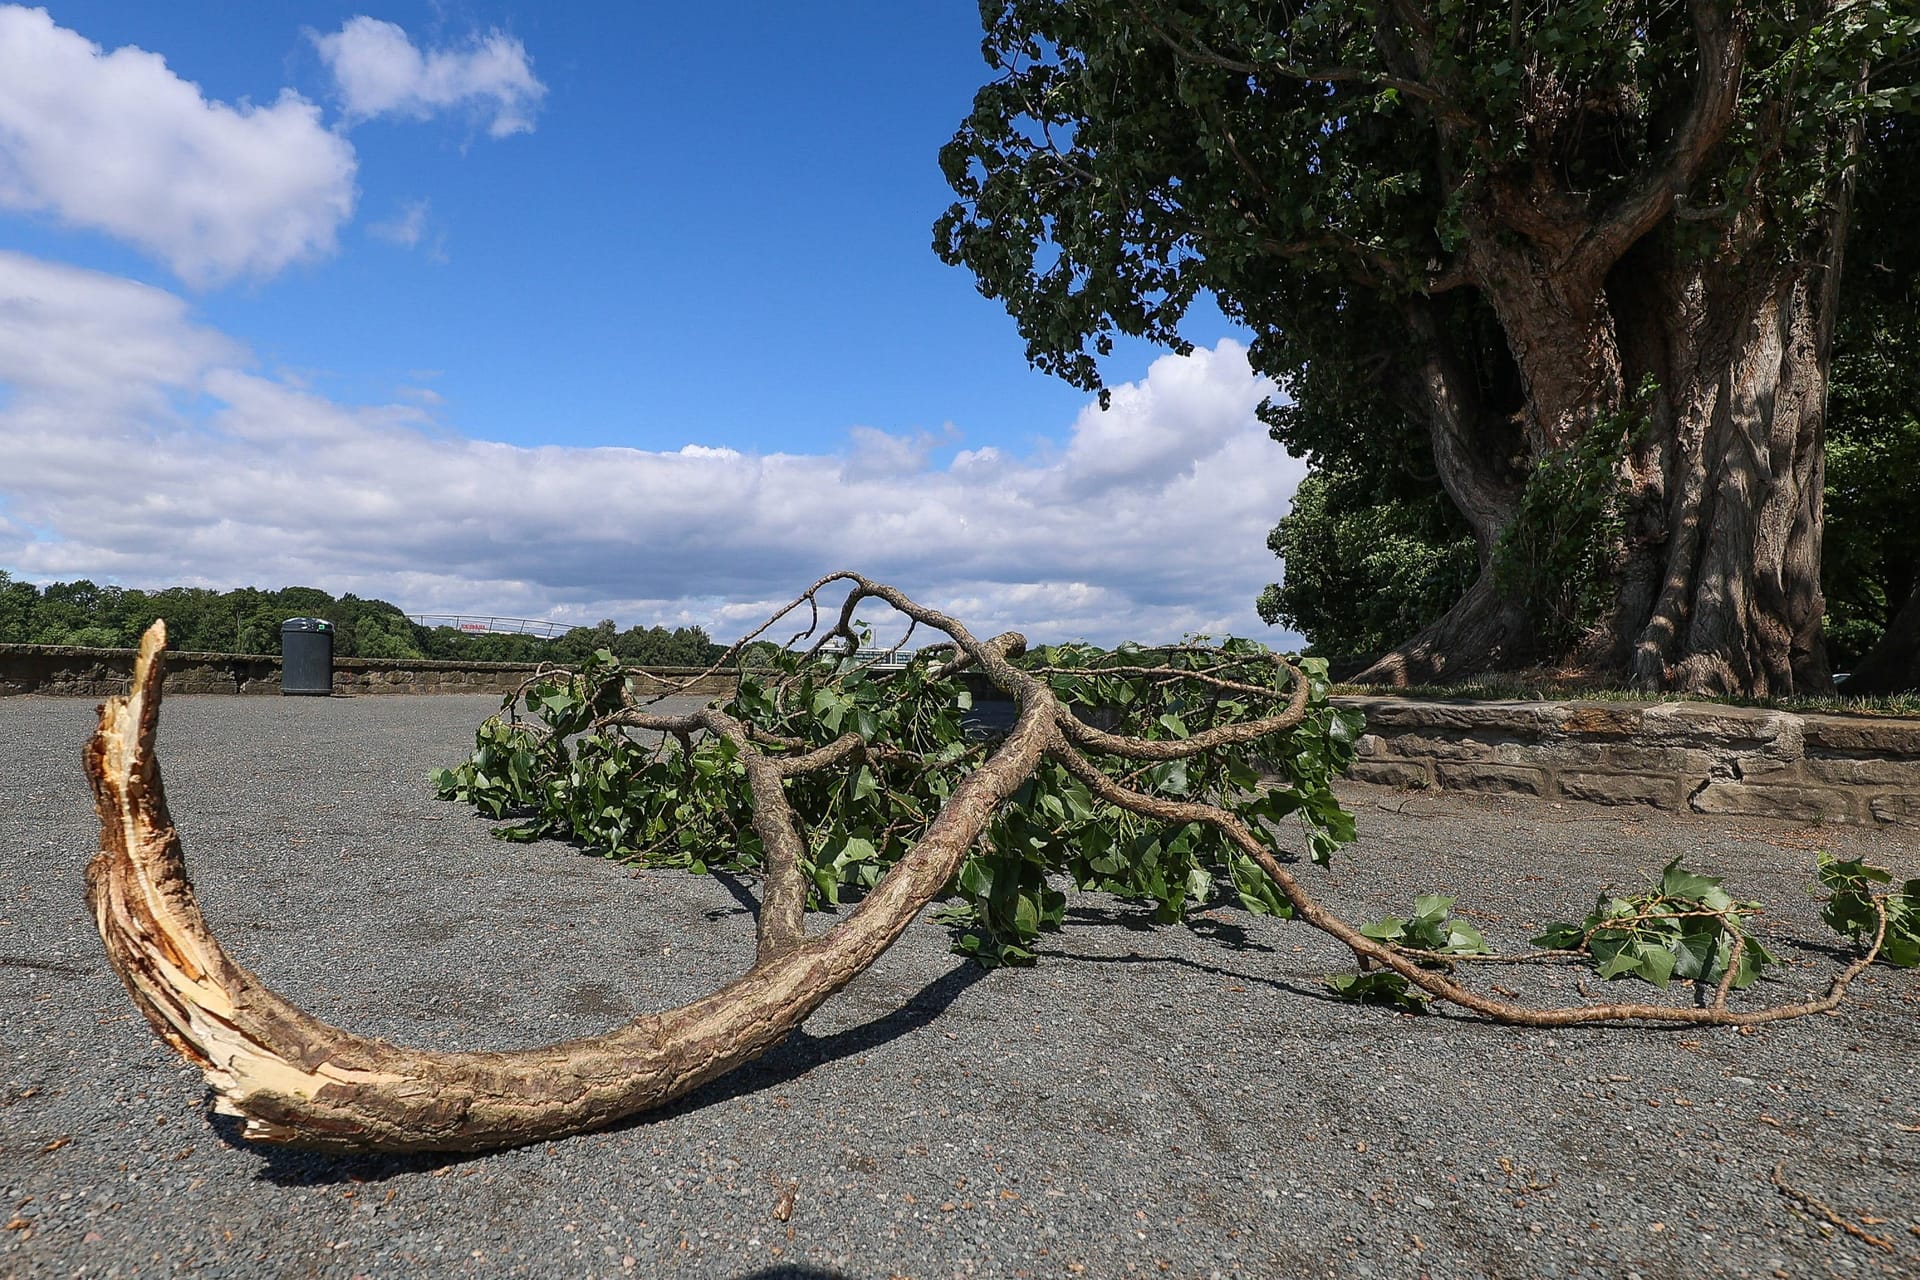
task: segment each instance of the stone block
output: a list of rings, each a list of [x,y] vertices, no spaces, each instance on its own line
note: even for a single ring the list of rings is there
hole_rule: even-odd
[[[1821,715],[1804,716],[1806,741],[1810,745],[1834,751],[1911,758],[1920,757],[1920,720],[1909,718]]]
[[[1910,827],[1920,827],[1920,793],[1909,791],[1873,797],[1868,804],[1872,817],[1881,822]]]
[[[1441,700],[1343,697],[1332,699],[1337,706],[1362,712],[1371,728],[1418,729],[1463,732],[1483,731],[1520,736],[1536,736],[1557,727],[1558,709],[1555,704],[1531,702],[1484,702]]]
[[[1494,744],[1481,741],[1428,734],[1402,733],[1381,735],[1381,756],[1393,758],[1426,758],[1481,761],[1494,759]]]
[[[1661,809],[1678,809],[1686,790],[1678,778],[1624,774],[1566,772],[1557,777],[1560,793],[1567,798],[1605,805],[1621,805],[1642,804]]]
[[[1697,812],[1720,815],[1769,817],[1797,821],[1849,821],[1857,818],[1851,795],[1846,790],[1818,786],[1715,781],[1703,788],[1690,799],[1690,806]]]
[[[1464,761],[1442,761],[1436,766],[1438,782],[1443,789],[1498,794],[1546,795],[1549,777],[1543,769]]]
[[[1766,778],[1770,775],[1784,775],[1793,772],[1801,761],[1797,756],[1775,751],[1771,747],[1758,751],[1728,752],[1720,762],[1719,773],[1738,779]]]
[[[1626,703],[1570,703],[1562,707],[1558,726],[1562,732],[1572,735],[1602,737],[1624,737],[1638,733],[1643,721],[1645,708],[1641,705]]]
[[[1714,753],[1696,748],[1635,743],[1614,743],[1604,747],[1603,761],[1608,769],[1626,773],[1662,774],[1697,781],[1706,778],[1719,759]]]
[[[1694,745],[1777,744],[1784,754],[1798,754],[1803,738],[1802,717],[1774,710],[1707,703],[1669,702],[1646,708],[1639,733],[1648,743]]]
[[[1406,761],[1371,761],[1361,760],[1354,763],[1348,770],[1348,776],[1357,781],[1403,789],[1425,789],[1431,785],[1427,765],[1418,762]]]
[[[1920,760],[1876,758],[1809,756],[1803,763],[1803,770],[1808,778],[1825,784],[1851,786],[1892,786],[1920,792]]]
[[[1607,748],[1598,743],[1547,738],[1538,742],[1526,743],[1507,742],[1494,745],[1493,758],[1496,763],[1544,767],[1550,769],[1591,769],[1603,767]]]

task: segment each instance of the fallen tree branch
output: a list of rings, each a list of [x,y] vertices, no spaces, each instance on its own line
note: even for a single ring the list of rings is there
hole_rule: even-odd
[[[675,716],[630,707],[574,722],[594,730],[650,729],[676,741],[690,763],[696,740],[730,752],[746,782],[726,820],[745,807],[763,859],[755,960],[746,972],[710,995],[593,1038],[504,1053],[434,1053],[358,1036],[306,1014],[232,961],[213,936],[194,898],[154,750],[164,675],[165,624],[156,622],[143,639],[129,695],[108,700],[85,756],[101,823],[101,851],[87,869],[87,898],[114,968],[158,1035],[204,1073],[220,1112],[241,1117],[249,1139],[339,1151],[480,1151],[589,1130],[665,1104],[768,1051],[893,944],[924,906],[957,888],[990,905],[1004,900],[968,884],[977,859],[1014,858],[1001,873],[1037,877],[1043,907],[1046,871],[1006,851],[1077,838],[1060,787],[1079,788],[1079,812],[1109,814],[1136,835],[1144,825],[1217,833],[1220,850],[1268,887],[1240,891],[1284,897],[1261,909],[1289,912],[1430,996],[1499,1022],[1537,1027],[1627,1021],[1744,1026],[1835,1009],[1888,937],[1889,913],[1880,897],[1862,898],[1877,918],[1860,955],[1816,998],[1771,1008],[1730,1010],[1727,1000],[1742,953],[1737,926],[1726,973],[1703,1008],[1620,1002],[1537,1009],[1492,998],[1422,966],[1419,955],[1369,937],[1321,905],[1281,860],[1259,817],[1244,819],[1232,797],[1198,798],[1184,762],[1206,753],[1277,749],[1293,753],[1335,741],[1323,683],[1286,659],[1235,647],[1219,667],[1236,675],[1197,680],[1190,712],[1219,722],[1167,738],[1146,737],[1168,714],[1128,735],[1085,725],[1068,705],[1120,672],[1161,693],[1175,669],[1158,660],[1131,669],[1103,660],[1075,669],[1043,656],[1024,670],[1018,634],[980,641],[958,621],[877,582],[848,573],[825,576],[775,617],[806,607],[818,629],[821,590],[843,583],[849,592],[828,635],[847,635],[858,604],[872,599],[951,639],[949,659],[921,658],[909,678],[840,672],[814,653],[767,688],[815,689],[815,679],[895,689],[971,666],[1016,701],[1013,727],[992,745],[898,755],[892,767],[911,775],[946,769],[933,802],[902,797],[873,830],[880,844],[917,829],[844,917],[818,936],[805,931],[817,850],[793,797],[826,771],[865,769],[881,747],[850,731],[817,741],[750,723],[746,711],[712,706]],[[1309,781],[1327,806],[1328,755],[1313,778],[1295,773],[1290,796]],[[1270,673],[1271,687],[1240,674],[1249,664]],[[1222,689],[1249,696],[1222,712]],[[563,751],[565,734],[546,734],[545,748]],[[1181,796],[1154,793],[1177,775]]]

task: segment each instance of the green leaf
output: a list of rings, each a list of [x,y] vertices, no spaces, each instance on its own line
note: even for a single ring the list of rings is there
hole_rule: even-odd
[[[1640,976],[1657,987],[1666,988],[1675,968],[1675,954],[1662,946],[1646,942],[1640,942],[1634,948],[1638,955]]]
[[[1379,920],[1363,926],[1359,930],[1363,935],[1381,941],[1398,941],[1406,935],[1405,920],[1395,917],[1384,917]]]
[[[857,836],[848,836],[840,844],[833,854],[832,863],[836,869],[874,858],[877,854],[876,848],[868,838]]]
[[[1460,953],[1475,954],[1484,954],[1488,951],[1483,935],[1474,925],[1463,921],[1456,920],[1448,922],[1448,935],[1445,949]]]
[[[1633,949],[1625,947],[1610,948],[1610,953],[1597,967],[1598,977],[1611,980],[1623,976],[1640,972],[1641,968],[1641,959]],[[1597,938],[1593,949],[1598,953],[1600,949]]]
[[[1703,876],[1682,870],[1677,857],[1663,868],[1659,893],[1670,898],[1701,899],[1702,895],[1718,887],[1721,882],[1716,878]]]
[[[1357,974],[1329,975],[1323,979],[1326,986],[1342,998],[1362,1003],[1382,1004],[1417,1013],[1423,1012],[1428,998],[1424,992],[1411,986],[1405,977],[1394,971],[1381,969]]]
[[[1585,932],[1580,926],[1566,922],[1555,922],[1546,926],[1541,933],[1530,940],[1530,945],[1537,948],[1557,950],[1568,950],[1579,949]]]
[[[986,898],[992,893],[994,879],[993,865],[985,858],[975,855],[963,865],[958,879],[961,890],[973,898]]]

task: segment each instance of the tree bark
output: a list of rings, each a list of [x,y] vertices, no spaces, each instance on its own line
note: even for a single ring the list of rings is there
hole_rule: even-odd
[[[1402,312],[1415,355],[1409,400],[1424,407],[1435,464],[1443,486],[1474,534],[1479,572],[1473,584],[1446,614],[1354,676],[1355,683],[1396,686],[1442,682],[1523,664],[1536,654],[1535,632],[1524,602],[1506,597],[1496,584],[1493,559],[1498,538],[1517,510],[1520,488],[1505,457],[1519,444],[1505,415],[1488,405],[1456,337],[1437,316],[1432,298],[1409,299]]]
[[[1706,693],[1773,697],[1831,691],[1820,628],[1824,607],[1819,578],[1824,474],[1822,451],[1828,363],[1824,307],[1828,292],[1809,269],[1762,287],[1696,288],[1708,300],[1685,331],[1676,329],[1668,362],[1676,375],[1667,437],[1657,441],[1661,474],[1640,477],[1642,502],[1664,502],[1663,538],[1655,549],[1661,572],[1661,589],[1635,638],[1629,675],[1640,686]],[[1624,633],[1636,620],[1624,610],[1614,621]]]

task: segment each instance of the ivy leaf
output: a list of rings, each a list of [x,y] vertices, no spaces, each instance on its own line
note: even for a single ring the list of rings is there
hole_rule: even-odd
[[[1323,979],[1325,985],[1341,998],[1361,1003],[1382,1004],[1417,1013],[1424,1012],[1428,998],[1424,992],[1412,986],[1402,974],[1383,969],[1354,974],[1330,975]]]
[[[1556,950],[1572,950],[1581,947],[1585,931],[1580,926],[1566,922],[1554,922],[1546,926],[1541,932],[1530,940],[1530,945],[1538,948]]]
[[[1363,926],[1359,930],[1363,935],[1381,941],[1396,942],[1406,936],[1406,923],[1403,919],[1395,917],[1384,917],[1379,920]]]

